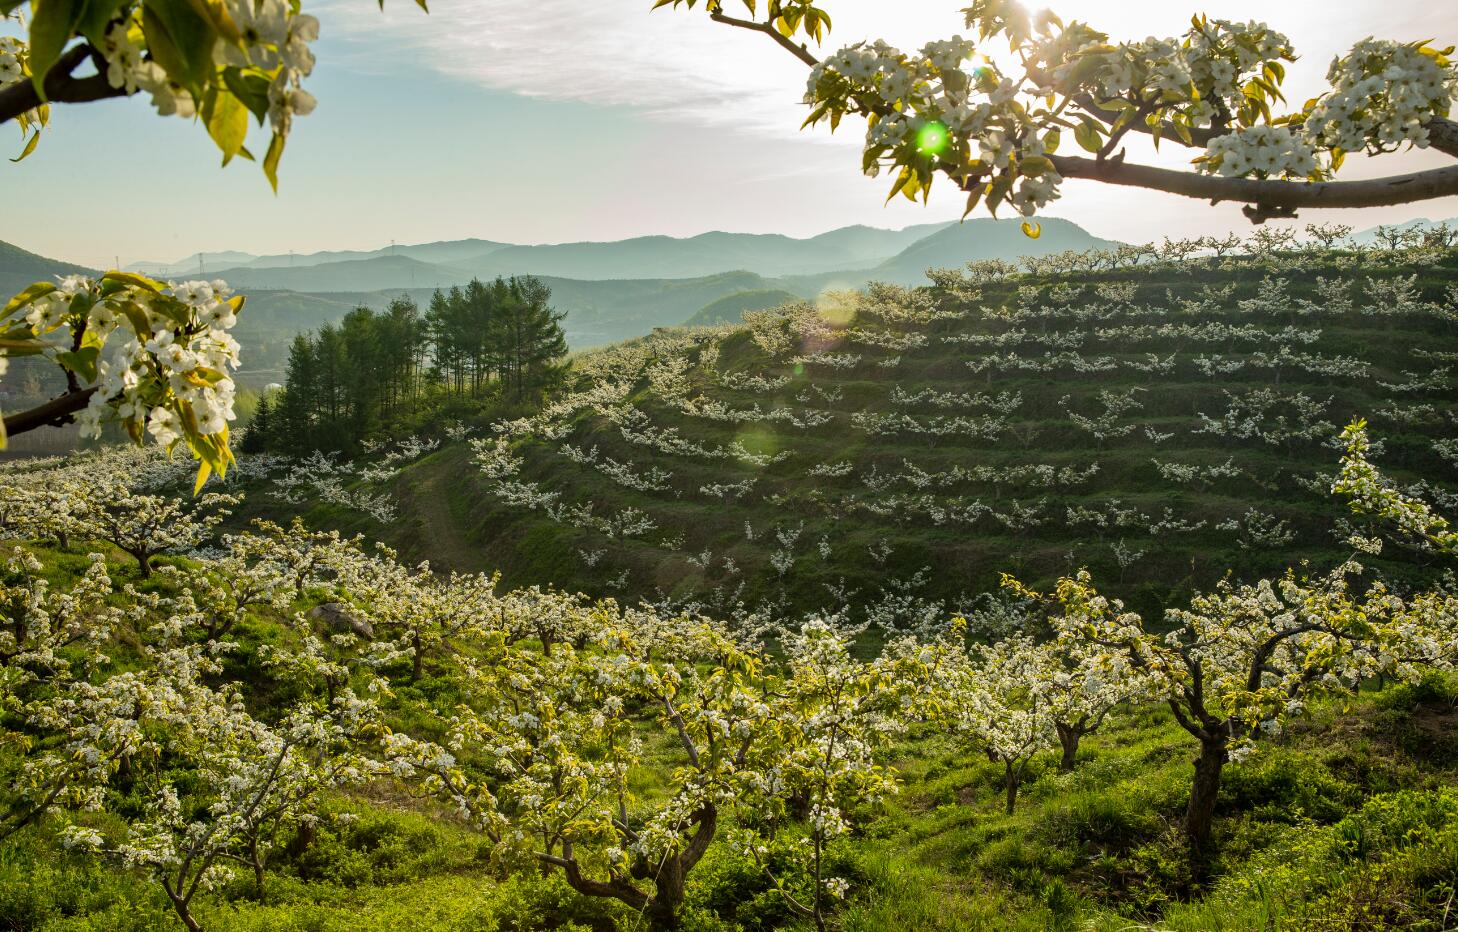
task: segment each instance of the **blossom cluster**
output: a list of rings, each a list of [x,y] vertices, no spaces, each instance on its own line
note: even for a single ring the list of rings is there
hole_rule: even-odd
[[[225,472],[233,459],[228,447],[228,422],[234,419],[234,383],[230,375],[239,363],[239,344],[229,333],[244,302],[221,281],[192,281],[166,284],[115,271],[96,279],[74,275],[30,287],[6,304],[0,322],[7,338],[60,364],[85,388],[95,388],[78,419],[83,436],[98,437],[104,420],[116,419],[139,444],[147,434],[168,450],[184,441],[201,463],[200,484],[210,471]]]
[[[1366,151],[1388,152],[1404,143],[1421,148],[1428,146],[1428,125],[1434,116],[1447,117],[1453,97],[1458,93],[1458,69],[1443,62],[1443,56],[1427,46],[1367,38],[1357,43],[1346,55],[1334,58],[1326,74],[1332,90],[1318,101],[1305,116],[1302,129],[1308,138],[1325,148],[1349,152]]]

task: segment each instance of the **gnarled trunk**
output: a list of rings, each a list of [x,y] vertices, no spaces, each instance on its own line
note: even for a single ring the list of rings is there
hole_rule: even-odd
[[[1065,773],[1073,771],[1075,767],[1077,753],[1083,733],[1082,729],[1072,725],[1066,725],[1062,723],[1055,723],[1055,727],[1061,748],[1060,771]]]
[[[1207,874],[1213,855],[1212,823],[1219,792],[1223,767],[1228,760],[1227,742],[1223,736],[1201,739],[1200,752],[1194,762],[1194,775],[1184,826],[1197,879]]]

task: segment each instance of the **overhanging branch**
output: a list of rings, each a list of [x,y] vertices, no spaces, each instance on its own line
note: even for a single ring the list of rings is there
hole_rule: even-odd
[[[1361,181],[1337,182],[1314,182],[1229,178],[1127,163],[1117,159],[1094,160],[1078,156],[1052,156],[1050,160],[1063,178],[1079,178],[1122,186],[1139,187],[1218,203],[1222,200],[1247,204],[1246,214],[1257,224],[1270,217],[1293,216],[1297,209],[1333,209],[1389,206],[1458,195],[1458,166]],[[767,23],[736,19],[716,10],[710,16],[716,22],[767,34],[808,66],[819,63],[802,45],[795,44]],[[1458,159],[1458,122],[1436,116],[1428,123],[1430,148]],[[1074,103],[1105,122],[1112,124],[1114,117],[1097,107],[1092,99],[1074,98]],[[1191,130],[1191,143],[1202,147],[1221,132],[1217,130]],[[1129,128],[1149,134],[1153,130],[1141,120],[1133,120]],[[1183,144],[1171,126],[1166,137]],[[983,183],[981,176],[972,183]]]
[[[104,72],[105,62],[89,43],[82,43],[67,49],[50,69],[44,81],[46,100],[42,101],[32,81],[23,81],[0,90],[0,123],[8,122],[44,103],[80,103],[125,96],[129,94],[125,87],[115,88],[110,85]],[[73,76],[76,69],[89,59],[96,63],[99,69],[97,74],[78,78]]]
[[[1085,157],[1053,155],[1049,159],[1063,178],[1079,178],[1117,185],[1145,188],[1218,203],[1224,201],[1251,204],[1263,209],[1283,212],[1306,208],[1316,209],[1365,208],[1396,205],[1458,194],[1458,166],[1454,166],[1369,180],[1341,182],[1310,182],[1230,178],[1107,160],[1102,162]]]
[[[85,409],[97,389],[93,387],[76,392],[69,392],[34,408],[4,417],[4,428],[7,435],[16,435],[47,426],[61,426],[72,421],[75,414]]]

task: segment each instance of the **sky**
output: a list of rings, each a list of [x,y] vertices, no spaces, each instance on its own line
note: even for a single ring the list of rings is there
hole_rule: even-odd
[[[195,122],[155,116],[142,98],[59,107],[37,151],[23,163],[0,163],[0,238],[45,255],[91,266],[177,260],[197,251],[306,252],[476,237],[518,243],[607,240],[654,234],[688,236],[712,230],[807,236],[852,223],[891,227],[959,218],[963,201],[944,183],[927,204],[884,203],[888,181],[858,174],[862,123],[847,121],[838,133],[801,129],[805,67],[763,36],[710,23],[700,10],[650,10],[651,0],[433,0],[429,16],[407,0],[388,0],[384,13],[368,0],[304,0],[322,23],[317,69],[306,85],[320,100],[317,112],[294,123],[275,197],[257,167],[242,161],[221,169],[215,147]],[[1458,5],[1430,0],[1288,0],[1282,3],[1215,0],[1199,7],[1169,0],[1052,0],[1059,16],[1089,22],[1119,40],[1182,33],[1194,11],[1232,20],[1261,19],[1290,36],[1302,57],[1290,70],[1285,89],[1293,103],[1320,91],[1331,56],[1366,36],[1458,42]],[[1070,180],[1047,214],[1073,220],[1101,237],[1133,241],[1250,229],[1235,205],[1214,206],[1161,194]],[[824,0],[835,23],[826,51],[866,38],[884,38],[905,50],[964,31],[957,0]],[[1458,216],[1458,197],[1382,210],[1306,212],[1299,221],[1343,222],[1356,226]],[[1416,152],[1349,162],[1342,178],[1371,177],[1444,164],[1439,154]],[[1173,145],[1158,153],[1136,140],[1128,158],[1180,168],[1193,153]]]

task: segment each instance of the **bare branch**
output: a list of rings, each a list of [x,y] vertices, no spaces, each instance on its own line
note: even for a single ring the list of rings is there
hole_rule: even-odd
[[[719,9],[710,13],[710,18],[718,23],[763,33],[769,36],[807,65],[812,67],[818,64],[818,59],[811,55],[803,44],[797,44],[782,34],[770,23],[761,23],[727,16]]]

